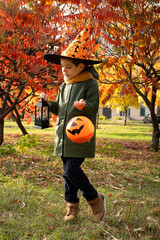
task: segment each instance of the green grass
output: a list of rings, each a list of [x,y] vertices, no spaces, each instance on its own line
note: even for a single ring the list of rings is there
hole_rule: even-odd
[[[130,121],[128,122],[126,126],[124,126],[124,122],[122,121],[113,121],[115,122],[107,121],[103,122],[99,121],[99,128],[97,137],[99,138],[116,139],[142,140],[151,140],[152,136],[152,129],[153,129],[151,124],[143,124],[142,122]]]
[[[86,159],[83,165],[83,169],[97,190],[106,194],[107,198],[107,216],[104,222],[99,224],[94,224],[91,217],[90,208],[79,192],[81,210],[77,221],[73,223],[67,223],[63,221],[66,209],[66,204],[64,200],[64,189],[62,163],[59,158],[53,157],[54,139],[54,128],[42,130],[33,128],[32,125],[24,125],[31,136],[19,139],[22,134],[14,122],[7,121],[5,124],[5,140],[0,149],[0,240],[23,240],[27,239],[36,240],[52,240],[56,239],[65,240],[92,240],[96,239],[119,240],[158,240],[160,227],[159,221],[160,211],[159,201],[160,197],[159,182],[159,172],[160,153],[155,153],[150,151],[152,128],[149,124],[145,125],[135,122],[129,122],[127,126],[123,126],[123,123],[110,121],[100,122],[97,132],[96,157],[93,159]]]

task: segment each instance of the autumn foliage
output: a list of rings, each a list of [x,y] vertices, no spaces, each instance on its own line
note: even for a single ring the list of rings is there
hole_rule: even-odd
[[[43,57],[44,51],[48,50],[49,43],[52,49],[55,43],[54,35],[58,33],[55,29],[53,30],[49,22],[51,15],[50,11],[52,12],[57,10],[49,5],[45,6],[44,2],[41,4],[31,1],[32,3],[26,6],[26,1],[1,1],[0,11],[1,25],[1,36],[0,40],[1,48],[0,53],[1,91],[1,103],[3,110],[3,116],[6,116],[13,104],[16,105],[18,102],[20,110],[18,110],[21,114],[23,107],[29,108],[28,104],[33,96],[35,95],[35,92],[40,90],[48,84],[54,86],[55,77],[54,69],[51,73],[46,67],[46,63]],[[7,106],[10,98],[10,106]]]
[[[36,101],[38,101],[37,93],[41,91],[50,91],[51,99],[55,99],[58,88],[54,86],[60,85],[57,69],[50,66],[47,69],[47,64],[43,57],[45,52],[53,49],[60,37],[57,39],[58,29],[53,28],[54,21],[50,22],[53,16],[57,14],[58,5],[52,5],[50,1],[25,1],[9,0],[7,1],[0,1],[0,80],[0,104],[1,108],[0,119],[2,121],[12,113],[20,127],[20,115],[25,114],[25,120],[29,122],[31,121],[31,117],[30,113],[34,112],[34,105]],[[1,134],[1,143],[3,140],[3,134]],[[1,129],[4,127],[1,124]]]
[[[159,86],[160,76],[159,72],[160,60],[160,44],[159,40],[160,34],[160,9],[159,5],[160,1],[146,1],[142,0],[138,1],[124,1],[121,0],[117,1],[107,1],[106,6],[106,11],[109,14],[103,15],[104,18],[102,22],[102,31],[104,42],[102,41],[104,56],[104,61],[101,67],[102,71],[101,77],[101,83],[110,84],[102,101],[104,105],[115,92],[116,84],[127,90],[125,90],[124,94],[132,94],[133,97],[136,93],[147,106],[149,109],[151,114],[153,126],[153,130],[152,147],[156,150],[158,150],[159,140],[159,128],[155,114],[155,107],[159,105]],[[103,93],[103,84],[99,85]],[[110,17],[109,13],[114,12],[112,16]]]
[[[159,0],[106,0],[91,0],[87,1],[71,0],[62,0],[58,1],[44,0],[5,0],[0,2],[0,23],[1,27],[0,36],[0,92],[1,108],[0,120],[7,116],[7,114],[16,109],[21,115],[22,109],[32,112],[34,103],[37,99],[33,98],[39,92],[43,90],[48,91],[50,98],[54,99],[57,91],[55,87],[62,79],[60,74],[60,70],[44,61],[43,55],[47,52],[54,52],[59,53],[65,49],[69,44],[83,28],[86,24],[90,24],[92,31],[90,38],[92,45],[96,46],[93,51],[92,54],[104,61],[99,69],[101,82],[100,89],[101,102],[105,105],[114,93],[117,87],[125,89],[124,95],[130,94],[134,95],[138,94],[150,110],[152,118],[154,131],[157,140],[159,132],[159,127],[155,115],[155,106],[159,104],[159,83],[160,77],[159,72],[160,54],[159,50],[160,26],[160,9]],[[104,89],[103,84],[107,84],[107,90],[103,91]],[[26,119],[30,116],[27,112]]]

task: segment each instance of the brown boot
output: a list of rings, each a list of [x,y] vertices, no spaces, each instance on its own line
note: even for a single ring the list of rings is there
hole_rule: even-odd
[[[107,211],[106,210],[106,196],[103,194],[98,194],[98,197],[90,201],[88,201],[88,204],[91,206],[92,210],[92,216],[95,223],[97,223],[104,220],[106,216]]]
[[[76,219],[79,211],[79,203],[69,203],[68,201],[67,206],[67,213],[64,218],[64,221],[71,221]]]

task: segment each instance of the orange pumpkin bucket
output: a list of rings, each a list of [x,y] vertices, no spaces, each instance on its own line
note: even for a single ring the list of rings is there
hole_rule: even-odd
[[[87,142],[93,137],[94,133],[94,126],[90,119],[84,116],[79,116],[72,118],[68,123],[66,129],[66,133],[68,138],[72,141],[76,143],[83,143]]]

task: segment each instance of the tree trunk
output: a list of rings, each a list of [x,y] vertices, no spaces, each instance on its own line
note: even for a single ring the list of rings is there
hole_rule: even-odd
[[[159,147],[159,141],[160,135],[159,126],[155,113],[151,112],[152,123],[153,127],[152,140],[152,148],[156,151],[158,151]]]
[[[124,126],[126,126],[127,120],[127,110],[125,110],[124,113]]]
[[[96,120],[96,129],[98,129],[99,125],[99,113],[97,113]]]
[[[156,151],[158,151],[159,147],[159,140],[160,136],[159,125],[157,121],[156,116],[153,116],[152,121],[153,128],[152,139],[152,148]]]
[[[4,119],[0,119],[0,146],[1,146],[4,140]],[[0,110],[0,115],[1,113],[1,108]]]
[[[157,152],[159,148],[159,143],[160,131],[153,131],[152,138],[152,148]]]
[[[13,112],[13,116],[16,122],[23,134],[23,135],[27,135],[28,133],[22,124],[19,114],[16,108],[14,110],[16,114],[16,117],[14,113]]]

